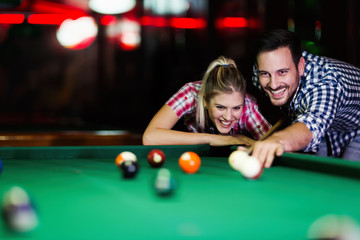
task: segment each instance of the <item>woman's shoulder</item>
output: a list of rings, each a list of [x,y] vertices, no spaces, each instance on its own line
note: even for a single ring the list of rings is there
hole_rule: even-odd
[[[257,99],[252,95],[248,93],[246,93],[245,96],[245,105],[257,105]]]
[[[184,87],[196,90],[197,91],[199,91],[200,90],[202,85],[202,81],[193,81],[195,82],[190,82],[186,83],[183,87]]]
[[[188,82],[183,85],[178,91],[176,94],[176,95],[180,94],[184,95],[184,94],[188,95],[188,94],[196,96],[199,94],[202,85],[202,81],[196,81],[194,82]]]

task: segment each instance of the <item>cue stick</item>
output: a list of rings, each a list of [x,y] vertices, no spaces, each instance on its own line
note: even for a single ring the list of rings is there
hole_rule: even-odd
[[[271,127],[268,132],[265,133],[258,141],[264,140],[271,135],[274,131],[278,130],[278,129],[285,121],[285,117],[283,117]],[[253,149],[253,145],[246,151],[249,155],[251,153]]]
[[[259,140],[263,140],[265,139],[275,131],[284,123],[285,119],[285,117],[282,117],[279,121],[275,123],[276,124],[272,126],[269,130],[269,131],[264,134]]]

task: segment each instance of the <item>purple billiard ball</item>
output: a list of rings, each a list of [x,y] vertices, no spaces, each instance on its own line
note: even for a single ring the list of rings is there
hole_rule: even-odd
[[[124,179],[125,178],[134,178],[136,175],[138,171],[139,167],[138,162],[126,160],[126,161],[123,162],[120,167],[122,171]]]

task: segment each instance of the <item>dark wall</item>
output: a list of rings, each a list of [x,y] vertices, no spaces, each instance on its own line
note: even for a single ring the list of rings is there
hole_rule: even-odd
[[[355,0],[338,1],[332,0],[315,0],[311,1],[291,0],[268,1],[240,0],[214,1],[210,0],[206,14],[202,13],[208,22],[207,29],[182,29],[147,27],[142,27],[142,43],[138,50],[130,51],[123,51],[105,37],[104,26],[100,26],[100,33],[97,39],[88,49],[77,51],[66,50],[59,46],[55,38],[56,26],[26,25],[0,26],[0,130],[36,129],[40,130],[52,128],[65,129],[128,129],[142,133],[151,118],[170,96],[186,82],[200,80],[209,63],[220,55],[233,58],[247,79],[249,91],[258,97],[266,115],[271,119],[275,118],[267,100],[251,87],[251,68],[253,61],[250,57],[249,49],[254,38],[259,32],[276,28],[289,28],[289,18],[295,23],[295,31],[305,40],[312,43],[312,51],[349,62],[360,67],[359,33],[360,29],[359,3]],[[257,21],[257,25],[241,29],[216,29],[215,24],[217,17],[236,17],[242,16]],[[321,22],[321,37],[316,30],[316,21]],[[198,17],[197,13],[189,11],[186,17]],[[144,14],[141,10],[138,15]]]

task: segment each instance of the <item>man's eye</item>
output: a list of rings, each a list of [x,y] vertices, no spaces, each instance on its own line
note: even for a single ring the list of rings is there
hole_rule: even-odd
[[[265,72],[261,72],[258,74],[262,77],[269,77],[269,73]]]
[[[289,71],[285,70],[280,70],[279,73],[280,75],[284,75]]]

